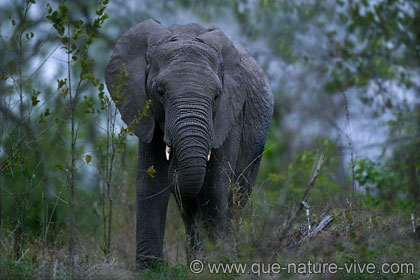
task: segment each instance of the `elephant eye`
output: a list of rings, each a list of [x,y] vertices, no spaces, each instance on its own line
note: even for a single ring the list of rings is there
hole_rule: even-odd
[[[215,98],[216,100],[222,93],[222,91],[219,87],[216,91]]]
[[[157,85],[156,88],[156,92],[160,95],[162,96],[164,93],[164,89],[161,85]]]

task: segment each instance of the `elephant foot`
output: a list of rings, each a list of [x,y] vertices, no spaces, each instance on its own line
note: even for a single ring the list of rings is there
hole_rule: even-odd
[[[201,243],[198,234],[198,232],[193,233],[195,234],[187,234],[187,243],[186,250],[187,262],[189,263],[194,260],[197,259],[201,251]]]
[[[152,269],[164,263],[164,261],[162,258],[150,256],[141,255],[137,255],[136,258],[136,270]]]

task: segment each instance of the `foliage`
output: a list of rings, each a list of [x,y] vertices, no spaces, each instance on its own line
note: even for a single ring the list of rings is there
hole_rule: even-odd
[[[140,273],[140,277],[142,278],[154,280],[173,279],[187,279],[188,273],[185,267],[183,266],[176,266],[178,265],[171,266],[163,264],[159,264],[152,270],[147,270],[143,272]]]
[[[366,192],[366,200],[373,208],[384,204],[393,203],[400,207],[407,208],[412,211],[417,204],[407,198],[407,182],[402,179],[391,167],[383,166],[368,159],[364,159],[357,162],[355,178],[361,188],[363,188]]]
[[[417,27],[420,20],[419,14],[420,4],[416,1],[405,1],[391,0],[372,2],[363,0],[359,1],[340,1],[336,1],[343,9],[338,13],[339,21],[345,29],[341,31],[330,31],[329,38],[331,44],[336,46],[333,55],[339,58],[335,64],[331,73],[333,80],[327,85],[327,89],[332,90],[336,88],[343,90],[353,86],[365,88],[373,88],[375,95],[361,95],[362,100],[366,103],[377,106],[376,110],[394,110],[404,105],[396,102],[394,97],[397,93],[395,89],[388,86],[395,82],[401,90],[408,92],[412,89],[419,89],[416,80],[416,73],[419,69],[420,53],[420,35]]]
[[[3,262],[2,274],[3,272],[2,279],[8,280],[7,279],[13,280],[11,279],[32,279],[34,271],[34,269],[30,264],[14,262],[15,261],[8,261],[4,263]]]

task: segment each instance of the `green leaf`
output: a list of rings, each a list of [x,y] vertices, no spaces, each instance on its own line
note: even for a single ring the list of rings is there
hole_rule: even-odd
[[[66,36],[65,36],[61,38],[61,43],[64,45],[68,44],[69,38]]]
[[[65,171],[65,168],[63,164],[62,163],[59,163],[55,164],[55,167],[61,171]]]
[[[50,115],[49,107],[48,109],[47,107],[44,113],[44,117],[46,117]]]
[[[104,7],[100,8],[100,9],[96,11],[96,13],[98,16],[102,15],[104,10],[105,10],[105,7]]]
[[[58,85],[58,89],[62,88],[66,83],[67,79],[63,79],[65,80],[57,80]]]
[[[61,3],[63,4],[60,4],[59,9],[60,13],[64,15],[67,13],[67,5],[66,7],[65,3]]]
[[[31,98],[32,104],[32,106],[36,106],[40,101],[38,100],[37,95],[33,95]]]
[[[146,171],[148,175],[152,178],[154,178],[154,176],[156,173],[156,171],[153,165],[151,165]]]

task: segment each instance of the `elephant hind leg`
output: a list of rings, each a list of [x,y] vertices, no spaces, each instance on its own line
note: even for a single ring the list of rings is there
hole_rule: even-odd
[[[265,142],[265,133],[254,131],[249,129],[244,131],[244,134],[241,143],[241,153],[238,158],[235,173],[230,199],[230,203],[233,207],[235,203],[239,208],[243,208],[251,195],[252,189],[256,182]]]
[[[254,159],[253,161],[247,165],[238,169],[237,172],[238,176],[236,177],[233,185],[231,194],[229,203],[234,207],[238,207],[240,210],[244,207],[251,195],[252,189],[256,182],[258,171],[261,159],[260,155],[259,157]]]
[[[264,149],[267,133],[271,118],[271,111],[265,111],[259,108],[260,103],[256,100],[245,103],[243,118],[243,125],[241,133],[240,150],[237,161],[236,160],[234,187],[238,187],[240,207],[244,207],[250,196],[252,189],[256,182],[259,167]]]

